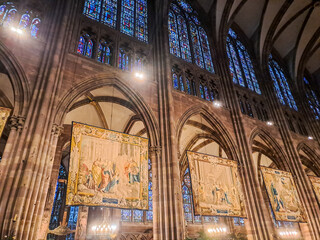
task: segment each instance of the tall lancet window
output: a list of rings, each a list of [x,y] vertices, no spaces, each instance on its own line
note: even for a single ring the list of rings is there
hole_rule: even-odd
[[[255,92],[261,95],[261,92],[250,56],[245,46],[243,45],[238,36],[232,29],[229,29],[227,40],[227,53],[229,60],[229,67],[233,78],[233,82],[241,86],[246,87]]]
[[[269,57],[269,64],[268,62],[269,68],[269,72],[274,84],[274,88],[277,96],[281,104],[286,105],[287,105],[297,111],[298,110],[297,106],[290,89],[287,78],[283,70],[279,65],[273,58],[271,54]]]
[[[205,31],[201,26],[197,13],[186,1],[182,0],[179,0],[171,2],[168,18],[169,43],[170,53],[175,56],[181,58],[186,61],[194,63],[201,68],[213,73],[214,71],[211,52],[207,35]]]
[[[305,76],[304,78],[304,82],[306,91],[306,95],[308,100],[308,103],[315,117],[315,119],[319,120],[320,118],[320,104],[318,96],[309,81]]]
[[[147,0],[86,0],[84,5],[83,12],[84,15],[96,21],[103,23],[108,26],[119,30],[123,33],[136,38],[141,41],[148,42],[148,21],[147,4]],[[120,19],[119,24],[117,24],[117,19]],[[118,3],[120,5],[118,8]]]

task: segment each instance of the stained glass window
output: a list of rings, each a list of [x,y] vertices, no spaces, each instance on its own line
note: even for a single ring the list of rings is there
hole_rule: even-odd
[[[102,11],[101,22],[113,28],[117,27],[116,26],[117,14],[117,0],[103,0]]]
[[[227,40],[227,54],[230,62],[229,63],[230,72],[233,78],[233,82],[249,89],[256,92],[256,93],[261,94],[261,92],[255,73],[252,62],[247,50],[235,32],[231,29],[229,29]]]
[[[210,72],[214,72],[211,54],[207,35],[203,28],[200,26],[200,22],[197,17],[197,14],[187,2],[183,0],[177,0],[176,3],[178,4],[171,3],[170,8],[168,20],[169,39],[169,43],[170,53],[178,57],[180,57],[188,62],[194,62],[198,66],[209,71]],[[193,56],[192,57],[191,50],[192,49]]]
[[[95,20],[99,21],[101,12],[101,0],[86,0],[85,3],[84,7],[83,14],[92,19]]]
[[[147,26],[147,0],[136,0],[136,36],[139,40],[147,42],[148,41]]]
[[[93,53],[93,42],[90,38],[90,36],[89,34],[85,34],[81,36],[80,35],[77,51],[77,53],[81,54],[87,57],[91,58]]]
[[[201,84],[200,83],[199,88],[201,98],[205,99],[203,98],[205,98],[204,93],[203,85]]]
[[[173,73],[173,86],[175,89],[179,89],[179,87],[178,78],[176,73]]]
[[[150,158],[148,161],[148,173],[149,183],[148,187],[149,203],[149,209],[145,211],[141,210],[134,210],[122,209],[121,212],[121,221],[126,222],[145,222],[143,221],[152,222],[153,220],[153,207],[152,200],[153,202],[152,191],[152,166]]]
[[[97,57],[98,61],[102,63],[111,64],[111,58],[112,56],[111,49],[108,45],[107,42],[103,42],[99,44],[98,53]]]
[[[181,76],[179,77],[180,89],[181,91],[185,91],[183,80],[183,77]]]
[[[30,22],[30,15],[26,13],[27,14],[23,14],[20,20],[19,24],[19,28],[22,29],[26,29]]]
[[[304,77],[304,82],[306,90],[306,94],[310,108],[312,111],[315,117],[315,119],[319,120],[320,118],[320,104],[318,96],[316,93],[316,92],[312,87],[310,83],[307,79],[308,78]]]
[[[186,78],[186,79],[187,93],[190,94],[191,94],[191,89],[190,82],[188,78]]]
[[[204,86],[205,98],[207,101],[210,101],[210,97],[209,92],[207,86]]]
[[[274,88],[277,96],[281,104],[286,105],[287,105],[297,111],[298,109],[290,89],[287,79],[283,70],[279,65],[273,58],[270,54],[269,61],[269,72],[274,84]]]
[[[6,15],[5,17],[4,15],[5,20],[4,18],[4,25],[7,26],[11,24],[15,20],[17,11],[16,9],[12,9],[8,11]]]
[[[38,18],[34,18],[32,21],[30,28],[31,34],[32,37],[37,38],[38,38],[39,31],[41,22],[42,21]]]
[[[91,39],[89,39],[87,43],[85,55],[86,56],[90,58],[92,57],[93,49],[93,43]]]
[[[121,24],[120,28],[121,32],[122,32],[130,36],[133,36],[134,34],[134,7],[135,1],[133,0],[122,0],[121,3]]]
[[[4,17],[6,12],[6,7],[7,9],[6,5],[0,5],[0,23],[1,21]]]
[[[124,50],[120,48],[119,54],[119,58],[118,61],[119,67],[121,70],[130,71],[131,69],[131,56],[126,52]]]

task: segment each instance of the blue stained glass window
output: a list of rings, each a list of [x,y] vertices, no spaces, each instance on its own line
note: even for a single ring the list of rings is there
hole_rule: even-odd
[[[174,89],[179,89],[179,87],[178,78],[176,73],[173,73],[173,85]]]
[[[193,48],[194,60],[197,65],[202,68],[204,68],[203,57],[201,48],[200,43],[199,35],[198,30],[194,23],[191,22],[190,25],[190,29],[192,44]]]
[[[100,43],[99,45],[97,58],[99,62],[105,63],[107,64],[111,64],[111,56],[112,56],[110,47],[105,43]]]
[[[127,53],[122,49],[120,48],[119,54],[118,65],[119,63],[119,68],[122,70],[128,71],[131,70],[131,59]]]
[[[101,22],[113,28],[117,27],[116,26],[117,16],[117,0],[103,0]]]
[[[316,93],[309,82],[305,76],[304,78],[305,85],[306,91],[306,95],[308,100],[309,106],[313,113],[315,117],[315,119],[319,120],[320,118],[320,104],[319,99]]]
[[[136,0],[136,36],[139,40],[147,42],[148,41],[147,26],[147,0]]]
[[[251,59],[245,47],[240,40],[235,32],[231,29],[229,29],[227,40],[227,54],[230,61],[229,64],[230,71],[233,78],[233,82],[242,86],[247,87],[251,90],[257,92],[255,93],[261,94],[261,92],[255,73]]]
[[[31,34],[32,37],[37,38],[38,38],[39,31],[41,22],[42,21],[38,18],[34,18],[32,21],[30,28]]]
[[[120,28],[121,32],[122,32],[130,36],[133,36],[134,34],[134,0],[122,0],[121,9],[121,24]]]
[[[170,10],[169,13],[168,18],[169,36],[169,41],[170,53],[178,57],[180,57],[181,56],[180,51],[179,42],[179,38],[177,24],[176,17],[174,13]]]
[[[79,40],[77,52],[80,54],[84,54],[85,50],[86,42],[85,38],[82,36],[81,35]]]
[[[136,222],[142,222],[143,220],[143,211],[141,210],[134,210],[133,213],[133,221]]]
[[[17,11],[16,9],[12,9],[10,10],[9,10],[7,14],[5,14],[7,15],[3,17],[5,18],[4,25],[6,26],[10,25],[15,20]]]
[[[185,91],[184,87],[183,78],[181,75],[179,78],[180,85],[180,89],[181,91]]]
[[[183,0],[177,0],[178,3],[183,9],[184,10],[189,13],[191,13],[193,10],[190,4],[189,4]]]
[[[186,79],[187,93],[190,94],[191,94],[191,89],[190,82],[188,78],[186,78]]]
[[[210,97],[209,92],[207,86],[204,86],[205,98],[207,101],[210,101]]]
[[[205,99],[204,91],[202,83],[201,85],[200,83],[199,88],[201,98]]]
[[[185,61],[191,62],[191,55],[189,41],[188,36],[188,32],[186,22],[184,18],[180,15],[177,17],[179,36],[180,43],[181,55],[182,59],[187,60]]]
[[[125,222],[129,222],[131,221],[132,211],[130,210],[126,210],[122,209],[121,212],[121,221]]]
[[[272,57],[270,54],[269,59],[269,72],[274,84],[274,88],[277,96],[279,100],[283,105],[287,104],[290,108],[292,108],[297,111],[297,106],[290,89],[287,79],[283,70],[279,65]]]
[[[213,64],[212,61],[212,57],[210,51],[209,43],[208,40],[207,35],[203,28],[199,27],[199,32],[201,45],[204,59],[205,69],[210,72],[214,72]]]
[[[0,5],[0,23],[1,21],[4,17],[6,12],[6,5]]]
[[[135,69],[136,71],[141,72],[144,70],[144,66],[143,59],[142,57],[138,57],[136,58]]]
[[[86,56],[90,58],[92,57],[93,49],[93,44],[92,40],[89,39],[87,43],[85,55]]]
[[[30,15],[26,13],[27,14],[23,14],[20,20],[19,24],[19,28],[22,29],[26,29],[28,26],[30,22]]]
[[[85,3],[84,7],[83,14],[92,19],[95,20],[99,21],[101,10],[101,0],[86,0]]]
[[[196,86],[195,81],[192,80],[191,83],[192,81],[192,92],[194,96],[197,96],[197,90]]]

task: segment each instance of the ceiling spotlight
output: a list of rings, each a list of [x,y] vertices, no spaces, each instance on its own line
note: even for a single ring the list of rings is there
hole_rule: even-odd
[[[273,124],[273,122],[272,121],[268,121],[265,123],[269,126],[272,126]]]
[[[214,101],[213,104],[216,108],[218,108],[222,106],[222,104],[218,101]]]
[[[312,136],[308,136],[309,141],[310,140],[313,140],[313,137]]]

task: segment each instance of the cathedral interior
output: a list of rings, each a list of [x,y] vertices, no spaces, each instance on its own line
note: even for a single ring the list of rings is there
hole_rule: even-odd
[[[295,239],[320,240],[320,179],[317,186],[310,178],[320,176],[320,0],[88,0],[0,0],[0,164],[0,239],[37,240],[113,239],[126,240],[148,240],[243,239],[254,240]],[[70,154],[73,122],[84,124],[148,139],[147,209],[114,208],[95,205],[68,205],[66,200],[69,170],[72,166]],[[190,151],[235,161],[243,196],[245,216],[207,215],[196,214],[195,197],[187,155]],[[304,217],[304,221],[280,221],[275,213],[287,210],[294,212],[298,203],[289,201],[291,194],[279,193],[272,187],[273,195],[271,199],[262,171],[264,167],[289,174]],[[140,178],[131,176],[131,181],[138,182]],[[8,117],[3,111],[9,108]],[[225,194],[223,201],[229,202]]]

